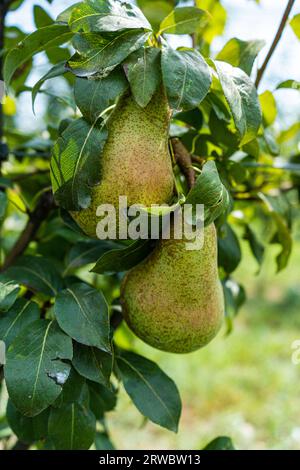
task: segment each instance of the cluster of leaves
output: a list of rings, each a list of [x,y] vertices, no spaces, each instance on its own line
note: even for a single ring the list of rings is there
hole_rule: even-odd
[[[284,131],[276,131],[276,94],[290,88],[299,92],[299,84],[291,79],[279,84],[274,92],[266,91],[258,97],[250,76],[254,60],[264,44],[260,41],[230,40],[214,59],[208,59],[212,39],[223,32],[227,12],[218,0],[196,0],[196,7],[182,6],[172,0],[155,1],[139,0],[138,5],[110,0],[87,0],[75,4],[54,21],[42,8],[35,7],[34,14],[37,30],[28,37],[18,28],[7,27],[5,31],[5,80],[17,98],[21,93],[32,92],[33,106],[38,95],[43,95],[48,104],[45,116],[46,135],[19,133],[14,117],[7,113],[5,129],[6,145],[0,188],[1,255],[5,260],[22,235],[29,215],[29,221],[39,198],[49,187],[50,152],[54,146],[52,165],[58,179],[53,182],[57,200],[67,210],[88,207],[90,199],[90,185],[97,183],[95,147],[98,155],[107,137],[106,121],[117,99],[129,90],[140,107],[145,107],[162,82],[173,112],[170,136],[179,138],[193,156],[194,169],[199,175],[191,192],[178,166],[174,168],[179,191],[188,203],[205,203],[207,222],[216,221],[219,237],[219,267],[225,295],[228,330],[232,328],[233,319],[246,298],[245,289],[231,277],[242,260],[241,237],[246,240],[260,267],[267,244],[278,244],[281,248],[276,260],[278,271],[286,266],[292,247],[291,231],[299,189],[299,157],[294,145],[300,130],[298,121]],[[2,436],[9,436],[8,425],[21,441],[43,448],[85,449],[95,443],[97,449],[111,448],[105,418],[115,407],[121,382],[140,413],[152,421],[172,431],[177,430],[181,407],[180,398],[175,384],[156,364],[127,349],[134,349],[134,338],[122,325],[114,335],[120,313],[119,290],[123,273],[141,261],[152,248],[151,243],[138,241],[129,245],[105,241],[90,240],[81,233],[65,212],[54,208],[40,226],[26,247],[26,256],[18,257],[0,276],[0,340],[4,341],[8,350],[5,376],[9,397],[6,416],[1,424]],[[43,51],[52,67],[32,88],[26,85],[34,55]],[[195,47],[174,49],[168,43],[169,34],[190,34]],[[56,171],[54,165],[64,157],[69,165],[66,172]],[[230,448],[231,442],[223,438],[207,448]],[[44,85],[62,80],[68,93]],[[297,16],[290,24],[299,36]],[[76,52],[71,56],[70,40]]]

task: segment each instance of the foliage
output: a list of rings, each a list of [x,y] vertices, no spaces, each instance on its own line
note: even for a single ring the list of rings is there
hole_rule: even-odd
[[[10,93],[17,103],[20,94],[32,92],[32,101],[43,98],[48,106],[43,118],[44,132],[21,133],[13,112],[5,108],[5,143],[1,144],[0,207],[2,273],[0,277],[0,337],[8,349],[4,374],[9,396],[5,421],[21,441],[31,446],[60,449],[112,448],[106,425],[106,415],[116,406],[119,384],[123,385],[134,405],[146,418],[167,429],[177,432],[182,403],[176,385],[154,362],[126,349],[114,334],[120,320],[120,283],[123,273],[141,261],[153,248],[153,243],[138,240],[130,244],[117,242],[88,240],[64,212],[47,199],[50,182],[49,169],[51,163],[56,201],[63,209],[72,210],[88,207],[91,199],[91,188],[99,182],[102,150],[107,138],[107,122],[119,97],[129,90],[140,107],[146,106],[160,85],[164,86],[173,113],[170,134],[180,139],[192,156],[194,170],[198,176],[195,187],[190,190],[178,164],[174,169],[179,189],[175,205],[184,202],[205,204],[205,223],[216,222],[219,238],[219,266],[226,304],[227,330],[232,331],[235,316],[246,299],[246,290],[232,275],[243,260],[240,246],[241,238],[246,240],[256,262],[261,266],[267,246],[275,244],[281,248],[276,257],[278,270],[285,268],[292,250],[291,231],[299,196],[299,157],[296,144],[300,129],[298,121],[285,130],[274,126],[277,117],[276,91],[268,90],[258,96],[251,77],[254,62],[263,45],[261,41],[244,41],[233,37],[215,57],[211,57],[210,48],[213,39],[222,33],[226,22],[226,8],[217,0],[197,0],[194,6],[185,6],[174,0],[153,1],[139,0],[138,6],[113,0],[85,0],[66,10],[55,21],[40,7],[35,7],[34,16],[37,30],[27,37],[21,30],[5,29],[3,76]],[[33,57],[41,51],[49,64],[49,69],[32,88],[27,85]],[[168,35],[191,34],[191,47],[172,48]],[[230,438],[220,437],[209,444],[205,449],[233,449]],[[292,79],[279,83],[277,89],[299,91],[299,83]],[[299,19],[297,14],[289,23],[299,38]],[[19,8],[23,2],[13,2],[12,8]]]

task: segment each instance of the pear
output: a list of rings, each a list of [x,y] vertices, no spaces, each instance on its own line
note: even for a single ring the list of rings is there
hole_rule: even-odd
[[[100,184],[92,188],[92,197],[90,206],[86,209],[71,213],[72,216],[85,233],[91,237],[96,237],[97,216],[96,211],[98,206],[102,204],[112,204],[115,208],[118,216],[119,196],[127,196],[128,206],[142,204],[147,207],[153,204],[168,204],[172,198],[174,187],[174,181],[171,158],[169,152],[168,141],[170,117],[170,111],[164,90],[160,88],[154,95],[149,104],[144,108],[139,107],[131,95],[127,94],[121,97],[113,113],[108,122],[108,138],[104,147],[101,159],[101,180]]]
[[[222,288],[218,277],[217,254],[217,238],[214,223],[204,228],[204,242],[201,250],[186,250],[186,239],[176,240],[173,235],[169,240],[160,240],[153,252],[142,262],[127,273],[123,281],[121,292],[121,301],[125,320],[133,332],[146,343],[158,349],[175,353],[186,353],[194,351],[206,345],[215,337],[221,326],[224,314],[224,301]]]

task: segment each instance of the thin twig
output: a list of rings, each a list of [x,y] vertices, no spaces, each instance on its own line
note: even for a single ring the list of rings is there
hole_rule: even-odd
[[[182,142],[177,138],[172,138],[171,141],[172,146],[176,163],[177,163],[182,171],[186,178],[189,189],[193,188],[196,180],[195,176],[195,172],[192,166],[192,157]]]
[[[279,26],[273,41],[268,52],[266,57],[262,65],[258,70],[257,72],[257,76],[255,82],[257,89],[259,85],[263,75],[272,56],[279,42],[290,13],[293,6],[295,2],[295,0],[289,0],[283,15]]]
[[[50,190],[43,192],[34,210],[30,215],[29,220],[24,230],[8,255],[1,270],[3,271],[13,264],[18,257],[23,254],[31,241],[34,240],[36,234],[40,226],[44,220],[48,217],[49,213],[55,206],[55,205],[52,193]]]

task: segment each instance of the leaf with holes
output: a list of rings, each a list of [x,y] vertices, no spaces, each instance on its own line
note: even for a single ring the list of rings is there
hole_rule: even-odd
[[[70,371],[70,365],[63,361],[72,359],[73,352],[71,339],[61,331],[55,321],[39,320],[27,326],[23,331],[21,335],[16,338],[10,346],[7,355],[7,361],[4,369],[6,382],[10,398],[19,411],[26,416],[32,417],[37,415],[47,408],[61,393],[63,384],[67,381]]]

